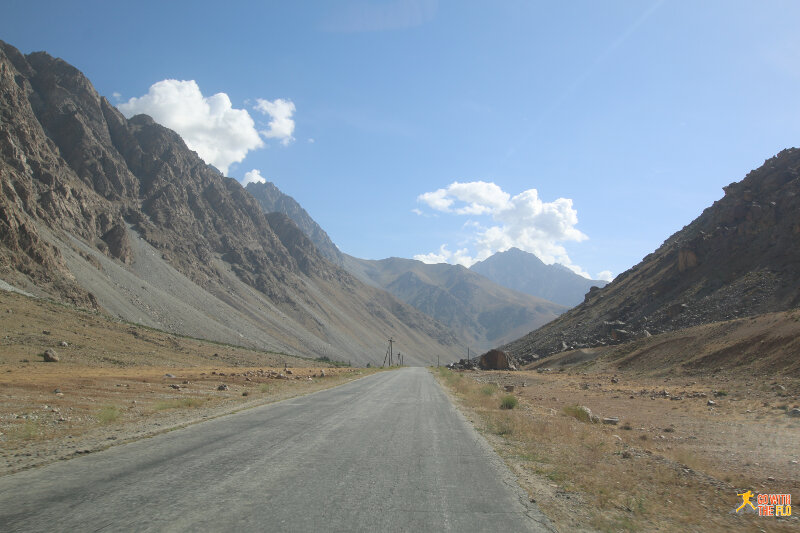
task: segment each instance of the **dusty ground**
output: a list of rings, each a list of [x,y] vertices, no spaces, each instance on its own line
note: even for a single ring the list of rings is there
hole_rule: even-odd
[[[442,372],[439,379],[448,384],[461,406],[505,458],[531,496],[562,531],[717,531],[731,528],[758,531],[788,531],[800,528],[797,512],[789,519],[730,514],[743,501],[736,493],[789,493],[800,500],[800,419],[788,416],[787,411],[800,403],[800,379],[776,376],[750,377],[717,374],[713,377],[658,377],[628,374],[538,372]],[[575,406],[585,406],[601,417],[619,417],[618,425],[584,422],[573,416]],[[498,409],[506,384],[511,386],[520,406],[512,410]]]
[[[245,408],[323,389],[360,377],[374,370],[330,367],[327,362],[245,349],[187,338],[111,320],[99,314],[0,291],[0,475],[97,450]],[[42,355],[46,349],[55,350],[59,362],[44,362]]]

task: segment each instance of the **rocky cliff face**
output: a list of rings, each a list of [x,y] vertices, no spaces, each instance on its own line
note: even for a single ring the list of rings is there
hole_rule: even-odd
[[[265,213],[283,213],[291,219],[314,244],[318,251],[327,259],[337,265],[342,266],[344,262],[343,255],[327,234],[299,203],[290,196],[283,193],[271,182],[251,183],[247,185],[246,189],[258,202]]]
[[[589,280],[560,265],[547,265],[534,255],[515,248],[503,252],[499,252],[486,259],[471,266],[471,270],[505,287],[566,306],[570,307],[580,304],[591,287],[603,287],[608,283],[600,280]]]
[[[417,363],[453,352],[456,341],[446,328],[361,282],[322,257],[291,220],[281,216],[265,216],[259,203],[234,180],[223,176],[186,147],[179,135],[142,115],[127,120],[93,89],[92,85],[77,69],[42,52],[24,56],[10,45],[0,42],[0,187],[0,275],[6,281],[36,293],[109,310],[127,319],[194,335],[311,355],[328,355],[362,362],[379,360],[386,335],[409,339],[408,353],[418,352]]]
[[[792,148],[783,151],[746,176],[743,181],[726,186],[724,197],[705,210],[696,220],[666,240],[662,246],[604,288],[590,291],[583,303],[549,324],[512,343],[506,347],[514,356],[529,360],[536,354],[540,356],[578,347],[620,343],[637,337],[728,319],[790,309],[800,305],[800,150]]]

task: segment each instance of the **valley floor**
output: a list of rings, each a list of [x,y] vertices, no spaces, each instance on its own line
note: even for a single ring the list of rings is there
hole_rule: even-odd
[[[654,377],[643,374],[567,372],[454,372],[440,368],[438,378],[453,392],[457,402],[501,454],[545,514],[563,531],[717,531],[729,528],[769,531],[795,531],[800,524],[797,511],[788,519],[734,511],[744,501],[738,494],[751,490],[756,494],[790,494],[800,500],[800,418],[789,417],[789,411],[800,404],[800,380],[788,377],[727,375]],[[584,421],[577,406],[585,406],[601,418],[619,418],[617,425]],[[513,410],[500,410],[501,399],[511,393],[520,403]],[[512,393],[503,390],[506,386],[514,387]]]
[[[110,319],[102,315],[0,290],[0,475],[88,453],[250,407],[329,388],[375,371],[370,369],[334,368],[327,362],[197,340]],[[55,351],[59,362],[44,362],[42,355],[47,349]]]

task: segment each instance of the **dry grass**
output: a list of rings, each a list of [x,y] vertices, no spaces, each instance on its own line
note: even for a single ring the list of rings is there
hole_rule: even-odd
[[[770,488],[762,486],[770,469],[762,468],[762,477],[754,477],[745,471],[731,469],[729,463],[708,459],[724,455],[718,448],[710,454],[701,451],[679,426],[677,433],[667,423],[653,429],[654,437],[649,437],[643,421],[634,419],[627,427],[587,423],[577,401],[585,394],[574,378],[567,376],[539,376],[532,374],[524,379],[550,380],[546,389],[533,387],[519,389],[520,409],[501,410],[495,394],[487,395],[485,381],[501,381],[504,373],[461,373],[439,368],[435,375],[454,393],[461,406],[475,415],[476,424],[519,476],[520,482],[561,531],[648,531],[656,529],[670,531],[718,531],[733,528],[772,531],[788,531],[796,528],[799,522],[754,516],[738,516],[729,514],[739,499],[735,494],[747,486],[766,493]],[[648,408],[659,407],[662,418],[683,420],[684,413],[677,414],[686,403],[647,399],[638,401]],[[798,488],[798,473],[796,469],[793,475],[773,484],[773,492],[791,492]],[[789,441],[783,459],[785,465],[796,448]],[[710,427],[710,431],[728,432],[730,427],[723,425]],[[623,400],[615,391],[609,396],[617,401]],[[511,375],[519,388],[520,374]]]

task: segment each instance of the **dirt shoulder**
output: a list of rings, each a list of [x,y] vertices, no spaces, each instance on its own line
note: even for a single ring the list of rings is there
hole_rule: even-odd
[[[437,372],[440,381],[447,386],[462,409],[502,455],[536,503],[562,531],[717,531],[729,528],[780,531],[796,530],[799,524],[797,513],[787,519],[731,512],[743,502],[738,494],[750,490],[757,494],[791,494],[800,499],[800,419],[789,416],[788,412],[800,402],[800,379],[781,377],[750,377],[717,375],[712,377],[651,377],[635,374],[504,372],[453,372],[444,370]],[[585,421],[576,406],[584,406],[601,418],[618,418],[617,424]],[[501,400],[510,393],[520,404],[512,410],[499,409]]]
[[[243,409],[325,389],[356,379],[377,369],[332,368],[327,362],[202,341],[112,320],[100,314],[7,292],[0,292],[0,475],[95,451]],[[42,356],[47,349],[57,354],[58,362],[45,362]]]

